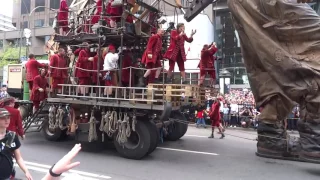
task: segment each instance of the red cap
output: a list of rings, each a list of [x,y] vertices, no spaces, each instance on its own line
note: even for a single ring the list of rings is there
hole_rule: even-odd
[[[108,46],[109,52],[111,50],[115,50],[115,48],[112,44]]]

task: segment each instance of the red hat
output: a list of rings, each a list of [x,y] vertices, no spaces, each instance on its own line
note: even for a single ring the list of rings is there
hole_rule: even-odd
[[[111,50],[115,50],[115,46],[111,44],[108,46],[109,52]]]
[[[10,103],[14,103],[15,102],[15,98],[11,97],[7,97],[9,98],[4,98],[0,100],[0,107],[4,107],[7,102]]]

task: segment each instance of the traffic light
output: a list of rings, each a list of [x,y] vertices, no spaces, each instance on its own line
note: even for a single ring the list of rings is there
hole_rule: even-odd
[[[213,3],[213,0],[193,0],[191,4],[187,10],[186,11],[185,16],[184,14],[184,19],[188,22],[189,22],[195,17],[208,6],[212,3]]]

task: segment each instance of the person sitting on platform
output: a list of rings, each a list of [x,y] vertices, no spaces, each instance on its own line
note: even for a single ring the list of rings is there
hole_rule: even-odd
[[[202,50],[201,53],[201,59],[198,66],[200,69],[200,78],[199,85],[202,86],[205,78],[206,74],[209,74],[211,77],[210,85],[212,86],[214,85],[215,77],[216,79],[214,65],[215,57],[213,56],[217,51],[216,43],[214,41],[210,46],[206,44],[204,45]]]
[[[161,72],[161,69],[162,65],[160,60],[162,59],[162,51],[161,53],[162,47],[162,37],[164,33],[164,29],[158,29],[157,34],[151,36],[149,39],[146,50],[145,51],[142,58],[142,63],[145,64],[146,68],[148,69],[144,75],[144,79],[148,77],[148,83],[154,83],[156,79],[156,82],[159,82],[159,76]],[[139,86],[139,87],[143,87],[147,85],[145,83],[140,85]],[[160,69],[155,70],[153,69],[158,68]]]
[[[33,113],[35,113],[38,108],[39,110],[40,104],[40,102],[46,99],[47,98],[47,94],[46,89],[48,86],[48,82],[46,78],[46,73],[47,75],[46,69],[42,68],[40,72],[40,75],[39,75],[35,77],[33,83],[33,87],[31,95],[30,100],[33,101],[33,105],[34,105],[33,109]]]
[[[117,72],[115,71],[118,67],[119,54],[117,53],[115,53],[115,46],[113,45],[109,45],[108,48],[108,52],[104,60],[104,69],[103,69],[105,73],[104,78],[105,82],[105,86],[117,86],[118,84]],[[112,88],[108,87],[106,87],[104,91],[104,96],[107,97],[114,97],[112,94]]]

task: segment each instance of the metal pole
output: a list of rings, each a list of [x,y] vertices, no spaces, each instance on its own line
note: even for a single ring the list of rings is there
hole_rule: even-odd
[[[122,80],[121,82],[122,76],[122,70],[123,54],[123,41],[124,31],[123,33],[124,28],[123,28],[125,24],[125,22],[124,18],[121,17],[121,35],[120,33],[121,37],[120,44],[121,53],[120,57],[119,72],[118,71],[119,79],[119,86],[122,86]],[[127,2],[126,0],[122,3],[124,3],[124,6],[122,7],[123,9],[123,13],[127,7]]]

